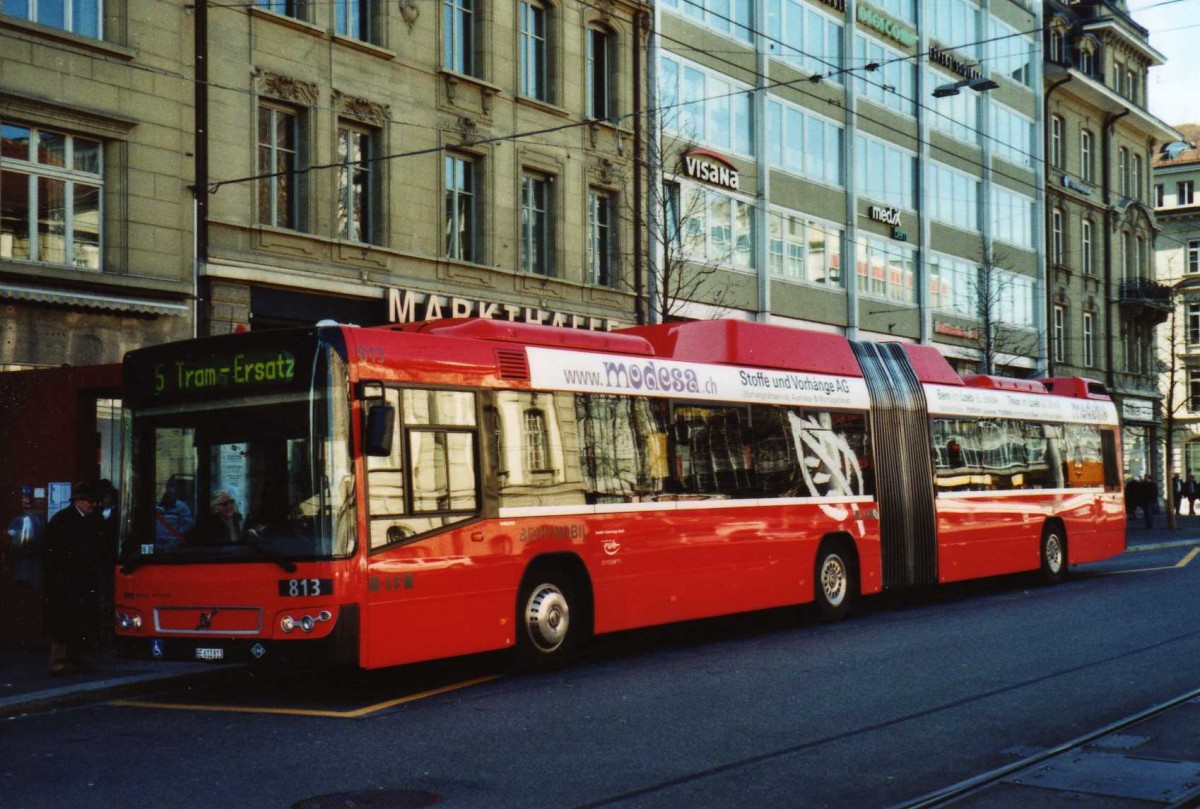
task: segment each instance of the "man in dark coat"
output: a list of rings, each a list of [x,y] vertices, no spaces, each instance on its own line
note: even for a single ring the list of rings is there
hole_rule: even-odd
[[[47,526],[44,543],[44,632],[51,643],[51,675],[72,674],[87,668],[83,655],[89,638],[94,636],[99,620],[99,579],[107,558],[105,522],[97,511],[98,493],[90,486],[76,483],[71,495],[71,504],[54,515]]]

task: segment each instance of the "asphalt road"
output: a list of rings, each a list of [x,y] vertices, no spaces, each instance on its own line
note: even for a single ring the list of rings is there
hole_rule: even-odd
[[[889,807],[1013,761],[1200,686],[1200,559],[1178,568],[1187,548],[1127,555],[1079,572],[1065,584],[1043,588],[1027,578],[1008,578],[870,600],[852,619],[836,624],[818,624],[803,610],[783,610],[604,638],[585,662],[564,671],[540,675],[512,675],[495,655],[394,670],[359,679],[299,678],[285,683],[256,676],[232,690],[181,691],[142,701],[91,706],[9,720],[0,729],[0,805],[7,807],[347,807],[343,794],[353,793],[361,807],[737,807]]]

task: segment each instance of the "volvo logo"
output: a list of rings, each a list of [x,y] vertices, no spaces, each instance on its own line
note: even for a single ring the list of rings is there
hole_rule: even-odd
[[[201,613],[198,624],[195,629],[198,631],[210,628],[213,617],[219,612],[219,608],[215,608],[210,612]]]

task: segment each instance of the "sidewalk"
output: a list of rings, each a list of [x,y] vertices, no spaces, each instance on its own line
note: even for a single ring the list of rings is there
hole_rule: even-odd
[[[150,692],[157,689],[225,676],[240,667],[220,664],[144,660],[120,658],[111,653],[99,653],[88,658],[94,670],[65,677],[51,677],[48,671],[48,651],[42,648],[0,647],[0,719],[24,714]],[[1200,517],[1181,516],[1175,530],[1166,529],[1166,515],[1160,514],[1154,516],[1154,528],[1145,530],[1141,519],[1132,520],[1127,530],[1128,553],[1200,545]]]

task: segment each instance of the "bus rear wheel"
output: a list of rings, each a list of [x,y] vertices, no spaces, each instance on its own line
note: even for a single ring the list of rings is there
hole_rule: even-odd
[[[818,617],[824,621],[840,620],[848,614],[856,594],[857,582],[851,558],[841,543],[822,544],[816,559],[814,575],[814,599]]]
[[[1042,534],[1040,555],[1041,559],[1040,576],[1043,582],[1047,584],[1054,584],[1063,581],[1067,575],[1068,567],[1067,547],[1065,533],[1059,525],[1051,523],[1045,527]]]
[[[583,619],[583,606],[578,600],[578,591],[571,579],[560,572],[536,572],[522,588],[518,601],[518,628],[517,647],[518,659],[522,668],[537,670],[554,668],[570,662],[578,653],[581,642]]]

